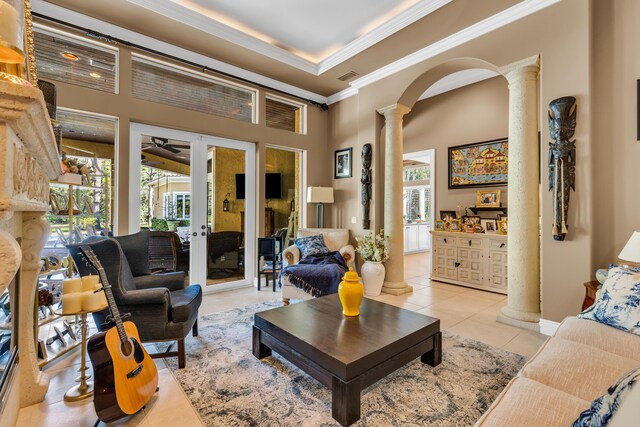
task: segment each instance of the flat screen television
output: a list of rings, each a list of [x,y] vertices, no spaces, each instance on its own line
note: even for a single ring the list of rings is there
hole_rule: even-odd
[[[265,183],[265,199],[282,199],[282,175],[279,173],[267,173]],[[236,200],[245,200],[245,174],[236,174]]]

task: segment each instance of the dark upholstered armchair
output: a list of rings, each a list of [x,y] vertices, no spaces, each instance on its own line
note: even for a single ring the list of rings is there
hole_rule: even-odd
[[[121,313],[131,313],[129,320],[136,323],[142,342],[177,341],[179,351],[154,354],[151,357],[178,357],[180,369],[185,366],[184,339],[191,329],[197,337],[197,320],[198,310],[202,301],[202,290],[199,285],[185,286],[185,274],[181,272],[154,275],[144,274],[134,277],[134,272],[139,273],[148,270],[148,257],[135,254],[145,247],[148,252],[148,232],[142,232],[133,235],[85,242],[67,247],[81,275],[95,274],[95,270],[85,262],[78,246],[85,245],[90,246],[103,266],[112,289],[115,301]],[[98,330],[102,329],[109,313],[108,309],[93,314]]]

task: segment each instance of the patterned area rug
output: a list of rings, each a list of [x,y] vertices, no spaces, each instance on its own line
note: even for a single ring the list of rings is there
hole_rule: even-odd
[[[331,391],[275,353],[260,361],[251,354],[253,314],[282,305],[275,302],[254,305],[202,317],[199,322],[199,337],[186,339],[187,367],[179,371],[176,358],[166,359],[170,368],[206,426],[335,426],[339,425],[331,416]],[[481,343],[445,332],[443,336],[443,363],[435,368],[423,364],[417,359],[365,390],[362,395],[361,418],[354,426],[468,426],[473,425],[525,362],[525,358]]]

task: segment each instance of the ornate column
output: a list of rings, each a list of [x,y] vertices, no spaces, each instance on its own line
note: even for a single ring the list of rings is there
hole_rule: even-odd
[[[504,67],[499,71],[507,78],[509,85],[509,144],[508,189],[509,203],[508,258],[508,302],[497,319],[505,323],[537,330],[540,317],[540,245],[539,222],[539,173],[538,110],[538,87],[539,59],[537,55]]]
[[[382,291],[390,294],[397,295],[412,292],[413,288],[404,281],[404,235],[403,212],[403,118],[411,109],[401,104],[394,104],[377,111],[385,117],[384,194],[384,233],[389,236],[390,256],[385,264],[386,276]]]
[[[49,181],[56,178],[61,172],[60,162],[50,121],[41,91],[36,88],[0,80],[0,231],[0,292],[13,281],[16,268],[21,264],[14,287],[10,288],[11,303],[16,302],[16,315],[12,320],[17,337],[18,364],[11,388],[7,394],[9,403],[4,407],[23,407],[42,401],[47,390],[49,381],[48,376],[39,370],[36,349],[36,331],[35,300],[41,263],[40,254],[51,229],[42,216],[49,210]],[[0,417],[10,420],[18,415],[10,410],[8,414],[0,413]]]

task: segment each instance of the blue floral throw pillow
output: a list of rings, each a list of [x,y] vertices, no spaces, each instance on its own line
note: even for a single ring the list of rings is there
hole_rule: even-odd
[[[613,267],[609,271],[605,282],[602,289],[600,298],[589,308],[577,316],[578,318],[596,321],[640,336],[640,273],[635,269],[628,269],[624,267]]]
[[[312,236],[299,238],[294,240],[294,244],[298,247],[301,253],[301,258],[312,255],[321,255],[331,252],[325,244],[322,234]]]
[[[629,395],[634,384],[640,380],[640,368],[628,372],[624,375],[611,387],[606,394],[593,401],[590,408],[581,413],[577,420],[572,425],[572,427],[601,427],[606,426],[619,408],[624,399]]]

